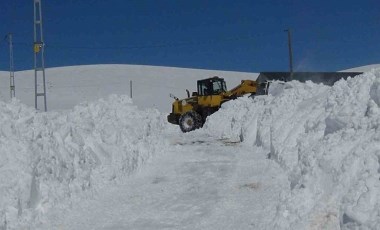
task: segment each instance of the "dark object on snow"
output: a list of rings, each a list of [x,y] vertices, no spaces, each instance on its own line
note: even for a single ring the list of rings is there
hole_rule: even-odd
[[[286,72],[261,72],[256,80],[259,86],[258,88],[257,95],[266,95],[267,83],[268,82],[276,80],[287,82],[288,81],[296,80],[301,82],[305,82],[309,80],[315,83],[320,83],[331,86],[337,81],[341,79],[346,79],[349,77],[354,77],[358,75],[362,74],[362,72],[292,72],[294,73]]]

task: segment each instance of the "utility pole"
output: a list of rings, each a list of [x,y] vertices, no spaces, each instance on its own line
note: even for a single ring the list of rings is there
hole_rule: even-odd
[[[132,99],[133,94],[132,91],[133,90],[132,85],[132,80],[130,80],[130,98]]]
[[[288,41],[289,57],[289,61],[290,73],[292,76],[293,72],[293,59],[292,61],[293,57],[292,52],[291,37],[291,30],[289,29],[287,29],[283,31],[287,32],[288,36]]]
[[[15,98],[15,89],[14,72],[14,67],[13,50],[13,44],[12,33],[7,34],[9,46],[10,62],[10,94],[11,100],[14,96]]]
[[[47,111],[46,94],[45,74],[44,57],[44,48],[45,46],[43,38],[42,19],[41,0],[34,0],[34,48],[33,46],[34,52],[34,58],[35,80],[35,108],[38,109],[38,102],[37,98],[41,96],[44,101],[44,108],[45,112]],[[42,93],[38,87],[39,73],[42,74]]]

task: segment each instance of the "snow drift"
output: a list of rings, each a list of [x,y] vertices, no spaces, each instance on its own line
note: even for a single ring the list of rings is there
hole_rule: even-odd
[[[338,81],[334,86],[330,87],[309,82],[303,84],[298,82],[276,83],[272,85],[270,96],[259,96],[253,99],[247,97],[226,103],[219,112],[209,117],[205,125],[206,131],[221,138],[228,138],[242,141],[246,145],[251,146],[255,150],[263,149],[270,159],[278,162],[287,174],[289,182],[289,190],[282,193],[280,202],[277,207],[277,215],[269,229],[358,229],[380,229],[380,173],[380,70],[376,69],[356,77]]]
[[[63,201],[74,202],[82,197],[87,196],[110,183],[114,183],[137,169],[155,153],[164,148],[165,142],[159,136],[165,122],[159,112],[153,109],[140,112],[133,104],[129,97],[112,95],[108,99],[77,106],[71,111],[61,113],[55,112],[39,113],[15,100],[9,103],[0,102],[0,229],[19,229],[36,221],[44,221],[44,213],[48,212],[50,208],[64,205]]]

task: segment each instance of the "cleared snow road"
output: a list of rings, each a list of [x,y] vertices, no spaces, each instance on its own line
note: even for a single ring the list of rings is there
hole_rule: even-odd
[[[62,211],[57,210],[49,214],[47,223],[40,229],[264,229],[270,227],[277,210],[276,207],[282,190],[288,190],[287,178],[278,165],[270,160],[266,159],[266,154],[259,149],[251,149],[242,146],[238,143],[230,143],[208,137],[200,137],[190,133],[171,137],[170,150],[157,157],[145,166],[141,171],[126,179],[125,183],[111,188],[105,188],[93,198],[79,203],[73,206],[72,210]]]

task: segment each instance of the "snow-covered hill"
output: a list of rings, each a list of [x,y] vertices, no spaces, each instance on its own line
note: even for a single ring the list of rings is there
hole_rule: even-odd
[[[380,64],[371,64],[373,65],[369,65],[353,68],[352,68],[342,71],[345,72],[367,72],[373,69],[375,69],[380,68]]]
[[[242,79],[258,76],[254,74],[142,66],[106,65],[71,67],[48,69],[48,98],[51,111],[47,113],[36,112],[33,108],[33,71],[16,72],[16,94],[21,100],[8,101],[8,74],[1,73],[2,88],[0,106],[0,228],[8,229],[171,229],[380,229],[380,160],[380,69],[374,69],[354,78],[340,81],[331,87],[308,82],[304,84],[293,82],[274,84],[269,96],[245,97],[225,103],[219,112],[209,117],[203,129],[184,134],[164,120],[170,107],[169,91],[182,98],[186,94],[178,85],[194,90],[196,79],[218,75],[226,78],[231,87]],[[134,82],[134,99],[109,93],[129,94],[129,80]]]
[[[196,91],[196,81],[200,79],[216,76],[224,77],[229,88],[236,86],[243,79],[256,79],[257,74],[253,73],[232,72],[228,71],[207,70],[150,66],[128,65],[88,65],[86,66],[77,66],[54,68],[46,68],[46,74],[47,100],[48,110],[56,110],[69,109],[80,103],[88,101],[88,102],[107,97],[111,94],[124,95],[130,95],[130,81],[132,81],[132,91],[134,104],[142,109],[154,107],[163,112],[170,112],[173,99],[168,96],[171,93],[180,98],[186,96],[186,89],[192,91]],[[34,107],[34,71],[21,71],[15,73],[16,96],[21,102]],[[9,85],[9,73],[5,72],[0,72],[0,98],[6,100],[10,98]],[[43,102],[41,99],[39,108],[43,108]]]

